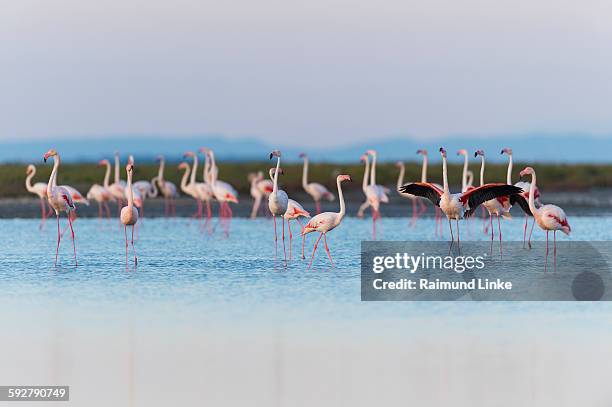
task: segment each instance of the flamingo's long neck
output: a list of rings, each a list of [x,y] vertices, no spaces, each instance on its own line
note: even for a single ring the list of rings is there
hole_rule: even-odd
[[[210,182],[209,176],[210,166],[210,160],[208,154],[205,154],[205,162],[203,168],[203,177],[204,183],[209,184]]]
[[[27,191],[32,192],[34,192],[33,187],[31,183],[32,178],[35,176],[36,171],[35,169],[26,177],[25,184]]]
[[[127,186],[128,192],[127,196],[128,200],[127,206],[131,212],[133,206],[133,198],[132,179],[132,175],[131,171],[127,171]]]
[[[366,153],[365,158],[365,163],[364,174],[362,184],[362,190],[365,192],[367,188],[368,184],[369,168],[369,157]]]
[[[422,171],[421,178],[421,182],[426,183],[427,181],[427,177],[428,161],[428,157],[427,155],[423,155]]]
[[[376,185],[376,165],[377,155],[375,154],[373,154],[372,159],[372,164],[370,172],[370,184],[372,185]]]
[[[189,175],[190,171],[190,168],[187,164],[185,167],[185,171],[182,177],[180,186],[182,191],[186,192],[187,188],[187,179]]]
[[[445,155],[442,155],[443,171],[443,185],[444,193],[446,194],[450,194],[449,189],[447,171],[447,160]]]
[[[158,178],[160,182],[164,180],[165,158],[164,160],[163,156],[161,159],[160,157],[160,163],[158,173]]]
[[[339,178],[337,181],[337,185],[338,193],[340,204],[340,208],[339,217],[337,221],[338,223],[343,218],[346,212],[345,205],[342,188],[341,185],[341,181]]]
[[[507,184],[511,185],[512,183],[512,176],[513,162],[513,158],[511,154],[509,154],[509,160],[507,172]]]
[[[281,157],[277,156],[277,162],[276,169],[274,174],[273,183],[273,194],[275,194],[276,196],[278,189],[278,176],[280,169],[280,158]]]
[[[485,159],[484,155],[481,155],[481,159],[480,178],[480,186],[484,185],[484,177],[485,163]]]
[[[115,173],[114,175],[115,181],[113,182],[118,183],[120,182],[120,170],[119,166],[120,164],[119,159],[119,155],[117,154],[115,154],[115,167],[114,169]]]
[[[60,163],[60,159],[59,155],[54,155],[56,156],[53,156],[54,161],[54,165],[52,171],[50,175],[49,181],[47,185],[47,197],[51,197],[52,188],[55,186],[58,169]]]
[[[302,185],[304,189],[306,189],[308,184],[308,170],[309,162],[307,157],[304,157],[304,161],[302,179]]]
[[[535,218],[537,211],[537,209],[535,205],[535,200],[536,180],[536,176],[535,172],[532,172],[532,177],[529,195],[529,207],[531,211]]]
[[[106,167],[103,185],[104,185],[105,188],[109,188],[111,166],[109,162],[105,162],[105,167]]]
[[[400,169],[398,178],[397,183],[397,189],[399,189],[403,184],[404,177],[405,173],[405,166],[402,162],[400,165]]]
[[[194,154],[193,159],[193,166],[191,170],[190,183],[191,185],[195,185],[196,181],[196,176],[198,164],[198,159],[197,154]]]
[[[159,193],[158,189],[157,184],[159,178],[157,177],[153,177],[155,178],[151,179],[151,192],[150,197],[153,198],[157,197]]]
[[[462,192],[465,192],[467,188],[467,181],[468,161],[468,156],[466,153],[464,156],[464,162],[462,174]]]
[[[212,150],[208,153],[210,154],[211,165],[210,169],[211,175],[210,173],[211,183],[213,185],[215,185],[217,180],[217,169],[214,154]]]

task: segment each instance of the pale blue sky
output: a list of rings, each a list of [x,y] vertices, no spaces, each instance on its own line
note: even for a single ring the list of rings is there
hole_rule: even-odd
[[[409,133],[422,138],[460,133],[480,134],[540,131],[612,134],[612,3],[608,1],[518,0],[505,1],[407,0],[368,1],[358,0],[312,0],[297,2],[282,0],[219,1],[197,0],[104,0],[4,0],[0,20],[0,140],[86,134],[146,133],[167,134],[222,133],[232,137],[257,136],[267,141],[283,140],[282,145],[346,144],[351,139],[363,140]]]

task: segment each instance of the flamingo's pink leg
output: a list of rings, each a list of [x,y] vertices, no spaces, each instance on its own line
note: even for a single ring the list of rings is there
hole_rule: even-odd
[[[284,257],[284,261],[286,265],[287,258],[286,257],[285,238],[285,233],[284,229],[285,223],[285,219],[283,215],[282,218],[282,238]]]
[[[548,241],[549,239],[549,231],[547,231],[546,234],[546,248],[545,265],[545,273],[547,270],[547,264],[549,249]]]
[[[167,217],[168,217],[169,211],[168,204],[169,206],[168,198],[166,197],[164,197],[164,216]]]
[[[126,270],[127,272],[128,264],[128,246],[127,229],[127,225],[124,225],[125,244],[125,254]]]
[[[310,262],[309,263],[308,270],[310,269],[316,252],[318,246],[319,240],[320,242],[322,235],[323,237],[323,233],[322,232],[316,241],[314,245],[313,251]]]
[[[453,235],[451,219],[449,218],[448,217],[449,231],[450,229],[451,241],[449,247],[449,255],[450,255],[454,241],[454,235]]]
[[[459,219],[456,219],[457,236],[458,250],[459,256],[461,253],[460,240],[459,223]]]
[[[289,234],[290,241],[289,244],[290,248],[289,253],[289,258],[291,261],[292,257],[292,232],[290,224],[290,219],[288,219],[287,222]]]
[[[108,204],[105,200],[104,203],[104,208],[106,212],[107,216],[107,217],[110,221],[111,214],[110,216],[110,209]]]
[[[334,264],[331,255],[326,239],[326,233],[323,233],[324,243],[327,254],[331,263],[332,268],[334,268]]]
[[[100,223],[102,220],[102,213],[103,215],[102,208],[102,202],[100,201],[98,201],[98,219]]]
[[[72,241],[73,245],[74,256],[75,262],[75,266],[78,266],[77,258],[76,253],[76,249],[75,234],[73,228],[72,219],[68,215],[69,224],[71,232]]]
[[[484,227],[484,232],[485,234],[488,233],[488,228],[486,220],[486,211],[484,207],[485,206],[481,206],[481,213],[483,221]]]
[[[494,233],[492,219],[492,215],[490,212],[489,216],[489,220],[490,220],[489,224],[491,231],[490,248],[490,253],[492,256],[492,250],[494,238]]]
[[[528,240],[528,246],[531,250],[531,238],[533,231],[534,226],[536,221],[534,216],[532,223]]]
[[[275,251],[275,259],[276,259],[278,254],[277,253],[278,250],[277,245],[277,232],[276,219],[276,215],[273,216],[274,224],[274,233]]]
[[[553,251],[554,265],[554,272],[556,272],[556,251],[557,253],[556,246],[556,230],[554,230],[553,233],[554,247]]]
[[[56,214],[57,220],[57,233],[58,231],[57,238],[56,254],[55,261],[55,266],[57,266],[58,254],[60,243],[61,238],[60,229],[60,224],[59,213]]]
[[[320,214],[320,201],[316,200],[315,203],[316,210],[316,214]]]
[[[138,258],[137,260],[137,255],[135,250],[134,241],[134,229],[136,225],[132,225],[132,230],[131,243],[134,255],[134,265],[137,266]]]
[[[298,223],[300,224],[302,236],[302,251],[301,258],[304,259],[305,259],[304,250],[305,239],[305,235],[303,234],[304,228],[304,227],[300,219],[298,217],[297,219]]]
[[[416,198],[413,198],[411,199],[412,203],[412,215],[410,225],[412,227],[414,227],[416,223],[417,217],[417,205]]]
[[[503,256],[503,247],[502,238],[501,223],[501,219],[500,221],[501,216],[499,215],[497,215],[498,223],[499,238],[500,246],[500,256]]]
[[[228,223],[227,227],[226,236],[229,237],[231,225],[231,222],[233,217],[233,213],[230,205],[228,204],[230,203],[226,203],[226,207],[228,215]]]
[[[523,248],[525,248],[526,238],[526,234],[528,222],[528,217],[529,216],[525,215],[524,229],[523,242]]]
[[[41,222],[39,226],[39,230],[43,230],[42,229],[44,226],[46,219],[46,212],[45,203],[44,199],[41,198],[40,200],[41,212]]]

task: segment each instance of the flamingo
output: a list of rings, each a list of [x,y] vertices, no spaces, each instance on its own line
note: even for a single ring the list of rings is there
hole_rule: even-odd
[[[422,155],[423,159],[422,163],[421,182],[423,183],[427,183],[428,157],[428,151],[425,149],[420,149],[415,153]],[[435,235],[438,236],[438,224],[439,226],[439,231],[441,237],[443,233],[441,212],[440,207],[434,206],[435,216]],[[443,188],[440,184],[431,183],[439,189],[442,190]]]
[[[117,208],[120,212],[125,196],[125,189],[126,183],[120,179],[120,162],[119,153],[115,151],[114,156],[115,165],[114,170],[114,182],[108,187],[111,193],[117,202]]]
[[[91,187],[87,194],[87,199],[94,200],[98,202],[98,216],[101,221],[103,214],[103,208],[105,209],[108,217],[110,218],[110,210],[108,206],[108,201],[114,201],[115,199],[108,188],[109,188],[109,181],[111,169],[110,161],[103,159],[97,165],[106,167],[103,185],[95,184]]]
[[[209,156],[211,165],[209,179],[210,177],[210,183],[215,199],[220,203],[219,212],[220,221],[226,220],[221,224],[224,224],[225,230],[225,235],[229,237],[229,230],[232,217],[232,211],[229,202],[238,204],[238,193],[235,188],[228,183],[218,180],[218,168],[217,168],[213,150],[204,148],[202,150],[206,152]]]
[[[325,199],[331,202],[335,199],[334,195],[324,186],[322,184],[314,182],[308,183],[308,172],[309,162],[308,157],[305,153],[301,153],[298,157],[303,158],[303,163],[302,186],[306,193],[310,195],[314,199],[317,214],[321,213],[320,212],[320,200]]]
[[[183,193],[190,196],[195,199],[198,204],[199,202],[199,197],[194,187],[190,184],[189,179],[188,181],[191,171],[191,169],[188,163],[184,162],[181,162],[178,167],[179,170],[185,170],[180,183],[180,187]],[[192,216],[197,216],[197,213]]]
[[[503,255],[501,223],[500,218],[511,219],[509,196],[499,196],[497,197],[483,202],[482,205],[489,213],[489,224],[491,231],[491,254],[492,250],[494,237],[493,223],[492,219],[494,214],[497,218],[500,246],[500,255]],[[478,150],[474,153],[474,157],[481,156],[480,181],[480,186],[484,185],[485,155],[484,150]]]
[[[529,195],[531,188],[531,183],[524,181],[519,181],[513,185],[515,185],[523,189],[524,193],[511,197],[510,204],[514,205],[518,203],[525,214],[523,245],[525,248],[526,234],[529,216],[533,216],[528,204]],[[507,154],[508,158],[507,183],[511,185],[512,183],[513,157],[513,152],[511,148],[505,148],[501,150],[501,154]],[[535,186],[534,195],[534,202],[537,208],[543,204],[540,200],[540,190]],[[536,222],[534,217],[530,231],[528,241],[529,248],[531,248],[531,237],[533,232],[533,228]]]
[[[165,180],[164,176],[165,166],[165,159],[163,155],[159,155],[157,158],[160,164],[159,165],[158,173],[156,181],[159,188],[159,192],[163,195],[164,199],[164,212],[166,216],[175,215],[176,211],[175,200],[178,196],[177,188],[175,184],[169,181]]]
[[[460,149],[457,153],[458,156],[463,156],[464,160],[462,172],[462,183],[461,192],[464,192],[473,188],[473,182],[474,174],[468,169],[469,161],[469,155],[466,149]],[[488,224],[486,221],[485,207],[481,205],[481,210],[483,223],[483,227],[484,233],[488,233]],[[471,175],[471,182],[470,179],[470,173]]]
[[[76,249],[75,236],[70,213],[76,210],[76,207],[68,190],[63,186],[56,186],[56,180],[60,162],[60,157],[57,151],[53,149],[49,149],[43,156],[45,163],[49,157],[53,157],[54,161],[53,169],[47,184],[47,199],[49,204],[55,212],[57,220],[57,241],[55,261],[55,266],[57,266],[58,253],[61,239],[60,228],[60,223],[59,216],[61,211],[66,212],[71,231],[75,263],[75,266],[78,266],[76,254]]]
[[[273,182],[268,179],[263,179],[263,172],[259,171],[256,173],[250,173],[248,178],[250,183],[250,193],[254,200],[253,206],[250,217],[251,219],[255,219],[261,207],[261,202],[265,196],[266,200],[273,189]]]
[[[556,272],[556,231],[559,230],[569,236],[571,228],[568,222],[567,217],[563,209],[555,205],[548,204],[537,208],[535,204],[535,192],[537,191],[536,176],[535,170],[531,167],[526,167],[520,172],[520,176],[531,175],[531,186],[529,194],[529,207],[539,227],[546,232],[546,253],[545,272],[547,269],[547,265],[549,250],[549,232],[553,230],[554,248],[554,269]]]
[[[452,229],[451,219],[456,220],[457,238],[458,251],[460,249],[459,220],[471,216],[476,208],[482,203],[488,200],[501,196],[510,195],[522,192],[518,187],[501,183],[494,183],[486,184],[465,192],[451,194],[449,188],[447,170],[447,155],[445,148],[440,148],[443,165],[443,190],[430,183],[422,183],[422,182],[407,184],[402,187],[400,191],[427,198],[435,205],[439,207],[448,219],[451,236],[451,244],[449,248],[449,254],[454,241],[454,237]]]
[[[387,195],[387,189],[380,185],[376,184],[376,168],[377,152],[374,150],[368,150],[365,154],[372,156],[372,164],[370,170],[370,183],[366,189],[366,195],[372,211],[373,231],[373,239],[376,239],[376,222],[381,218],[380,213],[380,203],[388,203],[389,199]]]
[[[120,212],[120,220],[124,227],[126,258],[126,268],[128,265],[128,248],[127,227],[128,225],[132,226],[131,231],[131,244],[134,255],[134,266],[137,266],[138,260],[134,245],[134,229],[139,217],[139,213],[134,204],[134,188],[132,188],[132,182],[134,166],[131,161],[126,165],[127,181],[126,188],[127,202],[127,206],[123,207]]]
[[[364,168],[364,173],[362,181],[362,190],[367,199],[361,204],[358,210],[357,215],[359,218],[363,218],[365,210],[371,205],[368,199],[367,191],[368,187],[369,169],[369,157],[367,154],[364,154],[360,157],[360,161],[364,162],[365,167]]]
[[[198,157],[196,153],[192,151],[189,151],[184,154],[184,157],[191,157],[193,160],[193,166],[191,170],[190,179],[188,186],[188,188],[192,191],[191,195],[196,199],[197,205],[197,212],[193,217],[197,216],[199,221],[201,221],[203,212],[203,203],[210,199],[212,194],[212,190],[208,184],[199,182],[196,181],[198,164]],[[207,219],[208,222],[208,216]]]
[[[215,197],[212,187],[212,178],[210,168],[210,157],[206,152],[206,148],[200,148],[199,150],[204,156],[205,163],[203,167],[203,178],[204,184],[201,190],[201,196],[205,203],[207,212],[206,217],[206,221],[203,227],[204,229],[212,217],[211,203]]]
[[[270,153],[270,159],[277,157],[277,164],[273,173],[273,190],[268,199],[268,206],[274,220],[274,230],[275,252],[275,259],[277,256],[277,234],[276,217],[280,216],[282,220],[282,237],[285,265],[286,263],[286,251],[285,246],[284,223],[285,220],[284,215],[287,211],[288,207],[288,197],[286,192],[278,187],[278,177],[280,172],[280,161],[281,153],[279,150],[275,150]],[[269,174],[272,174],[271,170]]]
[[[302,236],[315,231],[320,232],[320,234],[314,245],[312,254],[308,269],[310,269],[317,249],[318,244],[323,236],[326,251],[332,267],[333,269],[334,265],[333,262],[326,238],[326,234],[338,226],[345,215],[345,203],[342,191],[341,183],[344,181],[351,181],[351,177],[348,175],[341,175],[343,174],[337,176],[337,183],[338,195],[340,203],[340,212],[324,212],[313,217],[302,230]]]
[[[412,211],[411,226],[414,227],[417,219],[420,215],[426,211],[426,207],[422,201],[422,199],[413,195],[400,192],[399,189],[404,183],[405,167],[404,162],[399,161],[395,164],[399,169],[399,173],[397,181],[397,191],[401,196],[410,200],[412,204]],[[417,210],[417,205],[419,207]]]
[[[290,225],[290,221],[294,219],[299,223],[303,231],[304,227],[300,219],[300,217],[310,218],[311,216],[309,212],[305,210],[301,204],[296,201],[292,199],[288,198],[287,205],[287,209],[283,215],[282,214],[283,218],[287,220],[287,224],[289,233],[290,241],[290,254],[289,258],[292,259],[292,233]],[[305,258],[304,251],[305,235],[302,235],[302,249],[301,258],[304,259]],[[273,182],[276,168],[271,168],[269,172],[270,177]],[[280,174],[283,174],[283,170],[279,168]]]
[[[26,175],[25,185],[28,192],[35,194],[39,197],[40,201],[41,211],[41,222],[39,226],[39,230],[43,228],[46,221],[47,216],[47,211],[46,204],[47,196],[46,192],[47,188],[47,183],[41,182],[37,182],[33,186],[31,182],[36,173],[36,167],[31,164],[27,166]]]

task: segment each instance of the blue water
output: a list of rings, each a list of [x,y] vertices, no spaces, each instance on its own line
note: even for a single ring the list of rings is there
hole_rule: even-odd
[[[205,323],[248,323],[306,321],[324,321],[342,323],[390,319],[415,320],[432,316],[441,321],[461,321],[467,316],[491,317],[491,313],[516,316],[514,321],[540,316],[548,320],[574,318],[576,323],[596,323],[612,310],[611,304],[542,303],[361,303],[360,298],[360,242],[371,238],[371,221],[349,218],[329,234],[329,243],[335,266],[332,270],[321,243],[310,272],[307,266],[316,235],[307,236],[305,261],[299,258],[299,236],[294,222],[293,258],[284,268],[282,260],[282,245],[279,239],[279,259],[275,260],[272,220],[233,219],[229,239],[218,230],[213,234],[203,233],[186,219],[145,219],[140,227],[136,244],[140,264],[134,269],[131,257],[126,270],[123,228],[114,220],[101,223],[95,219],[79,219],[75,224],[79,267],[74,267],[70,237],[67,233],[62,242],[58,267],[53,267],[56,233],[54,222],[48,223],[43,231],[38,231],[38,220],[2,220],[0,278],[3,293],[0,303],[4,311],[14,311],[14,315],[52,310],[77,316],[87,322],[97,323],[89,317],[109,318],[128,309],[141,315],[164,320],[169,323],[187,323],[195,318]],[[433,219],[423,219],[412,229],[406,218],[384,218],[379,228],[379,240],[435,240]],[[612,217],[573,217],[570,221],[574,233],[569,237],[560,234],[559,240],[610,240]],[[502,225],[505,240],[522,240],[523,218],[517,218]],[[462,223],[462,239],[485,240],[481,221],[475,220],[467,227]],[[534,240],[542,240],[546,235],[535,227]]]

